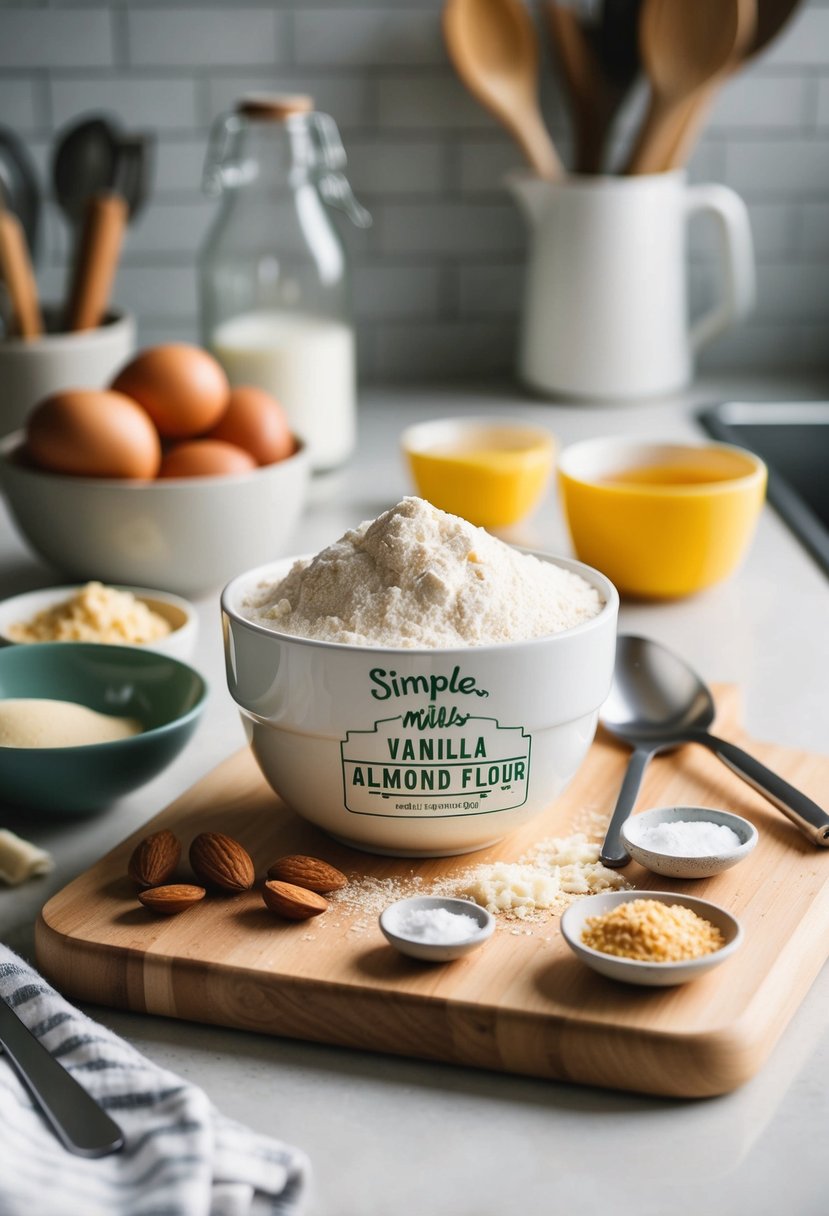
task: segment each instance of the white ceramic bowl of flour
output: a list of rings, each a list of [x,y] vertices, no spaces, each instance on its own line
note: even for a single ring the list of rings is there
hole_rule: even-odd
[[[599,708],[609,692],[614,663],[618,594],[601,573],[567,558],[541,558],[578,575],[597,591],[603,604],[597,614],[577,626],[526,641],[430,648],[351,645],[290,635],[250,619],[249,600],[259,586],[282,580],[296,558],[253,570],[227,584],[222,601],[228,687],[240,710],[256,758],[270,785],[297,813],[344,842],[364,850],[407,856],[453,855],[484,848],[527,822],[557,799],[579,768],[593,739]]]

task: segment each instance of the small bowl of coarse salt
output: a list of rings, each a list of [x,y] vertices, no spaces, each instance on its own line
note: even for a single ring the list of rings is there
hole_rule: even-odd
[[[495,917],[482,907],[466,899],[423,896],[417,896],[397,901],[386,908],[379,917],[380,928],[389,943],[402,953],[424,961],[443,962],[455,960],[480,947],[492,936],[495,928]]]
[[[733,813],[715,808],[690,806],[675,806],[651,809],[633,816],[623,825],[621,836],[625,847],[633,859],[654,873],[680,879],[699,879],[711,877],[732,867],[748,855],[757,845],[758,830],[747,820]]]

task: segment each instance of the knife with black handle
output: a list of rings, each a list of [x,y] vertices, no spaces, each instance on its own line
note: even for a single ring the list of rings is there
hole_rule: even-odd
[[[64,1147],[76,1155],[91,1158],[105,1156],[123,1148],[124,1138],[121,1129],[64,1067],[53,1058],[4,1000],[0,996],[0,1046]]]

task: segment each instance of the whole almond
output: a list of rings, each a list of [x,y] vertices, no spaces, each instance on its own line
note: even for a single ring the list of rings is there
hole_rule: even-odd
[[[142,887],[155,887],[165,883],[175,870],[181,855],[181,844],[169,828],[147,835],[135,848],[128,863],[127,872],[136,884]]]
[[[306,920],[325,912],[329,905],[321,895],[302,887],[271,879],[264,884],[262,895],[265,905],[278,916],[291,920]]]
[[[221,833],[206,832],[196,836],[190,845],[189,856],[190,864],[198,877],[207,883],[229,892],[241,892],[251,888],[255,880],[255,869],[250,855],[238,841]]]
[[[145,890],[139,893],[138,898],[141,903],[152,912],[168,916],[179,914],[203,899],[206,893],[203,887],[187,884],[172,884],[159,886]]]
[[[271,865],[267,872],[268,879],[278,880],[322,894],[328,893],[344,888],[348,883],[346,876],[340,871],[328,863],[320,859],[304,855],[290,855],[280,858]]]

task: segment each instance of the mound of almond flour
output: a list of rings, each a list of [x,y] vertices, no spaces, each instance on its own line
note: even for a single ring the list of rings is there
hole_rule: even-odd
[[[373,521],[363,523],[311,559],[297,561],[282,582],[258,587],[246,603],[246,614],[256,623],[287,634],[348,645],[414,648],[446,648],[525,640],[563,631],[596,616],[604,605],[600,595],[585,579],[556,565],[519,552],[467,521],[440,511],[422,499],[409,496]]]

